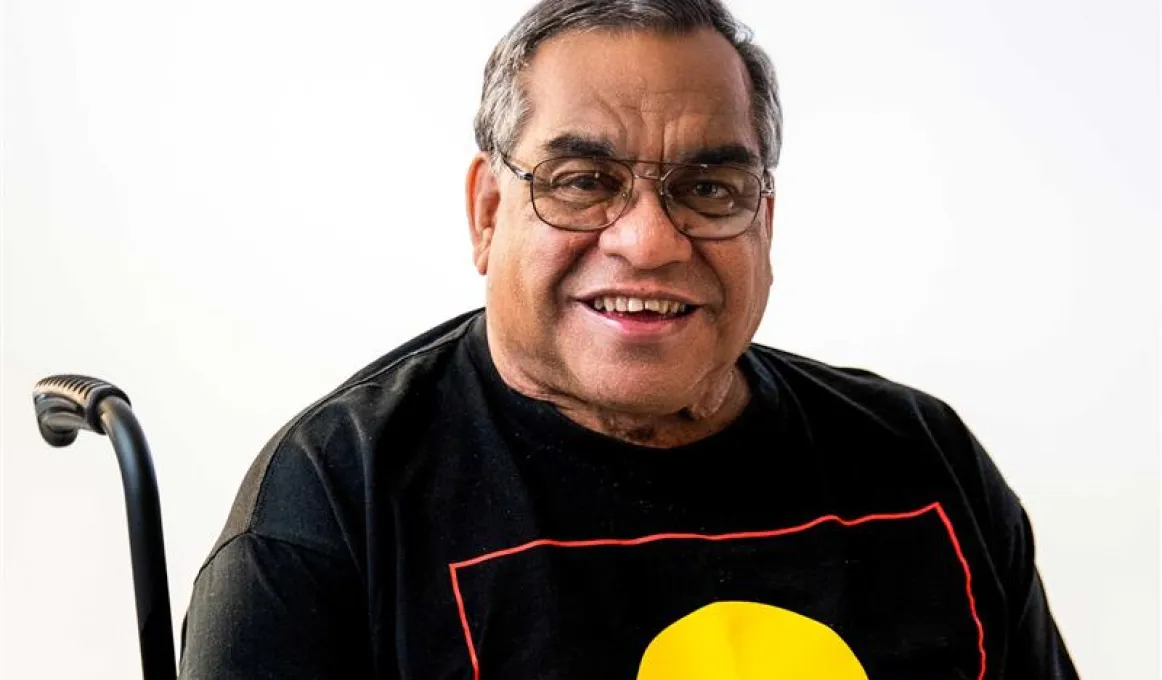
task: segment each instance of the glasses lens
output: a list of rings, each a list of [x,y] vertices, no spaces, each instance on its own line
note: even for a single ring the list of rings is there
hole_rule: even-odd
[[[746,230],[754,219],[762,197],[762,186],[758,177],[742,169],[726,166],[711,167],[678,167],[667,177],[666,186],[672,217],[682,231],[694,237],[723,238],[736,235]]]
[[[628,167],[615,161],[589,158],[561,158],[543,162],[534,170],[532,183],[534,208],[542,220],[559,228],[583,230],[602,228],[617,219],[626,203],[628,191],[632,181],[632,173]]]

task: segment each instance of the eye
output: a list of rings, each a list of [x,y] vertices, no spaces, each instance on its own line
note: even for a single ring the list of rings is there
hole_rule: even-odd
[[[701,178],[677,182],[670,186],[670,192],[676,199],[697,204],[705,204],[709,205],[726,202],[732,202],[739,193],[738,188],[729,182]]]
[[[691,196],[704,199],[714,199],[729,198],[732,193],[730,189],[724,185],[713,182],[704,182],[694,183],[688,190]]]
[[[594,192],[605,193],[614,193],[620,190],[621,180],[615,176],[597,171],[593,172],[576,172],[564,173],[555,177],[551,181],[551,189],[555,191],[562,190],[574,192],[590,193]]]

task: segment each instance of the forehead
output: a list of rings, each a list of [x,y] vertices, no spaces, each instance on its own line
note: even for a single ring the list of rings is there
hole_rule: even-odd
[[[680,160],[705,148],[732,145],[750,148],[757,159],[758,147],[751,112],[750,81],[742,60],[727,40],[711,28],[672,36],[649,32],[574,32],[558,36],[540,46],[523,75],[523,87],[532,110],[518,146],[537,154],[551,140],[567,134],[606,142],[613,153],[651,160]]]

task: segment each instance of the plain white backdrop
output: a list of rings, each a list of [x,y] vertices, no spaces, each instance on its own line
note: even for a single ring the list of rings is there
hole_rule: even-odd
[[[531,2],[363,2],[7,0],[4,11],[2,422],[3,508],[2,675],[7,678],[140,678],[125,512],[117,466],[108,440],[86,433],[70,449],[51,449],[37,437],[30,395],[36,379],[75,371],[108,379],[128,391],[152,445],[162,497],[176,633],[195,574],[223,523],[242,475],[263,444],[288,418],[365,364],[443,319],[483,304],[483,282],[472,269],[463,193],[483,64],[492,46]],[[785,149],[777,177],[774,292],[758,341],[836,364],[864,367],[942,397],[961,413],[1023,499],[1033,519],[1042,573],[1060,626],[1084,678],[1158,678],[1159,600],[1159,9],[1149,1],[740,0],[730,4],[776,61],[786,114]]]

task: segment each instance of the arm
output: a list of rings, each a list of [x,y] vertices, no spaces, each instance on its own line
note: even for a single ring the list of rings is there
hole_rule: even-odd
[[[1007,643],[1007,659],[1001,676],[1033,680],[1078,680],[1078,675],[1050,609],[1047,596],[1036,565],[1035,541],[1031,522],[1017,495],[1008,484],[984,448],[951,407],[942,403],[960,437],[954,449],[967,453],[951,462],[969,497],[977,507],[978,519],[1006,596],[1010,634]]]
[[[371,678],[366,609],[360,600],[358,574],[330,557],[304,547],[252,533],[243,533],[222,544],[198,575],[182,632],[182,656],[178,676],[184,680],[222,680],[270,678],[288,679]]]
[[[1043,585],[1036,568],[1032,566],[1032,578],[1028,584],[1014,600],[1012,614],[1016,618],[1010,643],[1009,661],[1005,669],[1012,677],[1041,678],[1056,680],[1078,680],[1078,675],[1050,611]]]
[[[356,680],[372,677],[374,666],[367,589],[362,438],[351,436],[345,411],[334,408],[317,410],[287,426],[272,438],[250,468],[236,496],[226,526],[197,577],[182,630],[179,672],[183,680],[283,679]]]
[[[1009,605],[1010,635],[1005,677],[1018,677],[1033,680],[1078,680],[1078,675],[1052,614],[1036,562],[1034,534],[1030,520],[1016,495],[1007,484],[983,448],[972,438],[980,459],[987,490],[996,507],[997,532],[1008,539],[997,542],[1009,548],[996,557],[998,571],[1002,578]]]

